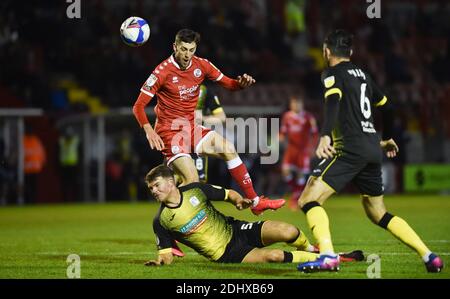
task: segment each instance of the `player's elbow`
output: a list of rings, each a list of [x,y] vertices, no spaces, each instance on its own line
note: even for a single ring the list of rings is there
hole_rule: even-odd
[[[136,118],[138,118],[136,117],[140,114],[138,112],[139,108],[136,103],[135,103],[132,108],[133,113]]]
[[[282,231],[280,233],[280,237],[284,238],[282,239],[285,240],[293,240],[293,239],[298,237],[301,232],[299,232],[299,229],[293,225],[289,224],[286,223],[286,225],[282,227]]]
[[[144,106],[138,101],[136,101],[132,108],[133,113],[135,116],[139,115],[140,111],[141,113],[143,109],[144,111]]]
[[[136,114],[144,111],[145,107],[150,101],[152,98],[152,96],[146,94],[142,92],[141,92],[138,97],[136,101],[133,106],[133,112]]]
[[[147,122],[145,112],[145,105],[144,105],[140,103],[136,102],[133,107],[132,110],[134,115],[136,119],[139,123],[141,127]]]

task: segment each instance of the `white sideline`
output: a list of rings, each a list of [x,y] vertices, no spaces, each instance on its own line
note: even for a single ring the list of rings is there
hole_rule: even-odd
[[[40,255],[67,255],[73,253],[83,256],[84,255],[101,255],[105,256],[124,255],[152,255],[156,254],[156,251],[147,251],[145,252],[107,252],[103,253],[97,252],[39,252],[35,254]],[[187,255],[199,255],[198,253],[194,252],[183,252]]]
[[[105,256],[122,255],[153,255],[156,253],[156,249],[143,252],[124,251],[114,252],[103,252],[105,253],[97,252],[75,252],[75,253],[79,255],[101,255]],[[408,252],[363,252],[367,255],[374,253],[381,255],[416,255],[416,253],[412,251]],[[74,252],[46,251],[48,252],[39,252],[35,254],[42,255],[66,255],[70,254]],[[450,243],[450,240],[440,239],[442,240],[425,240],[425,243]],[[441,252],[437,251],[436,254],[444,256],[449,256],[450,252]],[[199,255],[198,253],[191,251],[183,252],[187,255]]]
[[[148,252],[116,252],[98,253],[80,252],[75,254],[77,254],[83,256],[83,255],[87,256],[92,255],[109,256],[120,255],[152,255],[157,253],[154,251],[150,251]],[[366,256],[367,255],[372,254],[374,253],[382,256],[385,255],[416,255],[416,253],[414,252],[364,252]],[[40,252],[36,254],[39,255],[67,255],[71,253],[69,252]],[[438,255],[443,256],[450,256],[450,252],[437,252]],[[188,252],[183,252],[187,255],[199,255],[199,254],[195,252],[190,251]]]

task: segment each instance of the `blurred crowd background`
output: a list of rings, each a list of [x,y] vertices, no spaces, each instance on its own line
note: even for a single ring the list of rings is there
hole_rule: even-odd
[[[450,160],[450,60],[448,51],[450,32],[450,5],[449,1],[401,0],[381,0],[381,18],[369,19],[366,13],[369,2],[356,0],[228,0],[163,0],[157,1],[81,0],[81,19],[69,19],[66,14],[67,1],[35,1],[31,3],[7,0],[0,2],[0,109],[21,108],[43,108],[43,116],[25,118],[25,131],[38,137],[43,152],[42,165],[34,174],[35,186],[32,202],[83,200],[80,190],[83,174],[81,170],[83,161],[88,161],[95,173],[95,147],[85,159],[87,146],[83,144],[81,122],[76,120],[79,115],[101,115],[122,108],[130,112],[111,116],[106,119],[106,196],[108,200],[135,200],[149,198],[142,183],[143,177],[148,170],[162,161],[162,154],[150,150],[145,137],[131,113],[131,108],[143,83],[157,64],[171,54],[174,35],[179,29],[187,27],[199,31],[203,37],[196,54],[209,59],[228,76],[234,77],[245,72],[255,76],[257,84],[244,92],[232,93],[219,88],[211,88],[219,96],[226,113],[227,107],[252,106],[257,117],[264,117],[263,107],[279,107],[277,118],[286,110],[289,95],[301,96],[305,100],[306,108],[314,114],[320,127],[322,118],[322,90],[320,74],[325,66],[322,57],[322,41],[327,32],[334,28],[344,28],[355,34],[353,61],[371,74],[396,106],[395,138],[400,147],[400,155],[394,160],[391,192],[403,192],[402,169],[405,164],[420,163],[448,164]],[[17,152],[6,137],[13,138],[7,129],[9,125],[6,117],[0,116],[0,177],[2,186],[0,192],[3,202],[14,202]],[[279,175],[279,165],[261,166],[255,155],[243,155],[260,193],[283,193],[283,181],[271,179]],[[134,14],[148,20],[151,30],[150,40],[143,46],[138,48],[127,47],[120,39],[119,30],[122,21]],[[212,161],[210,169],[211,182],[229,186],[231,181],[223,164]]]

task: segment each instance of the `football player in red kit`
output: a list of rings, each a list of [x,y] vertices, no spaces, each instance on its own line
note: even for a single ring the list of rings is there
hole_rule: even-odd
[[[318,140],[318,131],[316,121],[313,115],[304,110],[304,103],[301,98],[291,97],[289,101],[289,110],[283,115],[280,133],[280,141],[284,141],[287,137],[287,147],[285,150],[282,163],[282,172],[285,180],[291,188],[291,197],[289,201],[289,207],[293,210],[298,210],[297,200],[305,186],[306,180],[310,172],[310,159],[313,154],[314,149]]]
[[[208,60],[194,55],[200,40],[199,33],[186,29],[182,29],[176,34],[173,46],[174,53],[170,57],[159,64],[141,88],[139,96],[133,107],[133,112],[139,123],[144,130],[149,143],[152,149],[156,149],[163,152],[168,164],[175,172],[184,185],[199,181],[199,177],[192,159],[190,153],[220,158],[226,161],[230,174],[240,187],[247,198],[253,199],[252,212],[257,215],[268,209],[277,209],[284,205],[284,199],[271,200],[263,196],[258,196],[254,190],[251,179],[246,167],[243,163],[232,144],[216,132],[194,123],[194,113],[199,96],[200,86],[205,79],[213,81],[230,90],[239,90],[250,86],[256,82],[251,76],[244,74],[236,79],[232,79],[226,76]],[[150,124],[145,113],[145,107],[156,94],[158,101],[155,110],[157,118],[153,129]]]

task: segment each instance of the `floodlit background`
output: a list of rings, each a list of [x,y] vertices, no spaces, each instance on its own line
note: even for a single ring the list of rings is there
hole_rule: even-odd
[[[320,126],[322,114],[322,88],[319,73],[325,68],[321,56],[321,46],[325,34],[332,28],[345,28],[355,34],[354,61],[373,75],[396,106],[395,139],[401,148],[399,156],[390,163],[386,161],[387,188],[389,192],[401,192],[407,189],[450,189],[450,171],[445,165],[450,161],[449,92],[448,20],[449,4],[445,1],[381,1],[381,18],[368,19],[367,12],[370,4],[359,1],[162,1],[80,1],[80,18],[68,18],[67,13],[76,12],[66,1],[39,1],[32,5],[14,1],[1,2],[0,67],[0,146],[2,186],[1,203],[15,203],[19,194],[24,196],[24,202],[87,201],[94,200],[144,200],[146,196],[141,177],[162,159],[160,153],[151,151],[130,110],[141,86],[156,65],[170,55],[175,33],[181,28],[188,27],[201,32],[202,38],[196,55],[210,59],[227,75],[236,76],[244,72],[251,74],[259,81],[255,86],[243,92],[233,93],[213,85],[229,117],[279,117],[286,109],[288,96],[295,93],[306,99],[306,108],[316,116]],[[26,198],[22,181],[18,184],[19,165],[18,132],[31,130],[43,143],[46,155],[46,164],[37,177],[36,190]],[[150,40],[140,48],[127,47],[120,39],[119,28],[122,21],[134,14],[147,20],[151,29]],[[70,168],[70,177],[59,159],[60,146],[58,139],[68,131],[80,138],[76,161]],[[260,193],[282,193],[284,189],[265,182],[267,176],[258,171],[259,155],[243,155]],[[231,182],[223,163],[210,164],[212,182],[228,186]],[[440,164],[439,169],[425,167],[418,170],[408,166],[418,164]],[[405,181],[404,175],[411,172],[420,179]],[[278,175],[280,165],[274,165],[266,170]],[[427,175],[438,181],[428,187]],[[30,109],[17,111],[10,108]]]
[[[431,240],[440,240],[438,252],[449,252],[449,197],[445,195],[450,189],[450,62],[449,57],[450,5],[448,1],[380,0],[380,18],[369,18],[367,14],[370,2],[353,0],[340,1],[318,0],[209,0],[109,1],[81,0],[70,3],[63,1],[7,1],[0,2],[0,206],[0,222],[5,230],[0,232],[14,251],[27,247],[27,238],[15,243],[14,234],[20,230],[21,215],[15,205],[38,206],[42,203],[70,203],[67,213],[79,209],[78,203],[118,201],[125,207],[132,203],[145,204],[153,202],[142,181],[147,171],[162,162],[162,154],[151,149],[131,110],[141,86],[156,65],[171,54],[174,35],[180,28],[190,28],[201,33],[202,37],[196,55],[210,59],[226,76],[235,77],[245,72],[254,76],[258,83],[245,91],[233,93],[212,84],[209,89],[218,95],[228,117],[280,118],[287,109],[289,95],[298,95],[306,101],[306,109],[316,117],[320,129],[322,122],[323,95],[320,75],[325,66],[322,57],[322,41],[329,30],[336,28],[345,28],[355,34],[353,61],[372,75],[395,105],[395,139],[401,149],[397,158],[384,162],[383,171],[386,193],[404,200],[398,211],[408,211],[408,196],[412,196],[418,219],[421,212],[432,218],[438,208],[441,225]],[[261,166],[258,153],[242,153],[241,158],[245,161],[259,194],[284,196],[289,192],[281,177],[280,163]],[[147,20],[152,32],[147,43],[137,48],[129,47],[120,40],[119,25],[129,16],[139,16]],[[30,140],[25,141],[24,135],[36,137],[43,145],[44,168],[35,172],[27,168],[23,157]],[[210,159],[209,178],[211,183],[235,188],[223,162]],[[149,218],[135,227],[145,229],[142,234],[137,233],[131,238],[144,248],[152,248],[151,220],[153,213],[135,215]],[[99,236],[113,232],[113,228],[95,232],[69,247],[80,249],[87,240],[97,240],[98,252],[113,238]],[[61,139],[70,135],[79,141],[71,163],[62,163],[60,157],[65,148]],[[65,258],[70,252],[59,238],[60,249],[54,249],[51,241],[42,243],[36,251]],[[46,224],[30,215],[30,228],[52,226],[59,223],[58,217]],[[80,18],[68,18],[68,6],[80,3]],[[284,220],[302,221],[303,215],[285,211]],[[149,105],[148,116],[154,122],[153,107],[157,102],[154,98]],[[36,213],[45,219],[45,210],[59,207],[44,205],[45,209]],[[0,277],[23,277],[16,272],[8,276],[0,269]],[[273,146],[271,150],[283,153],[284,147]],[[355,194],[355,189],[349,186],[344,193]],[[360,221],[368,225],[360,208]],[[27,277],[40,277],[37,269]],[[146,255],[142,254],[134,259],[140,262]],[[15,222],[19,227],[8,230]],[[61,236],[69,231],[61,229]],[[128,240],[124,230],[122,239]]]

